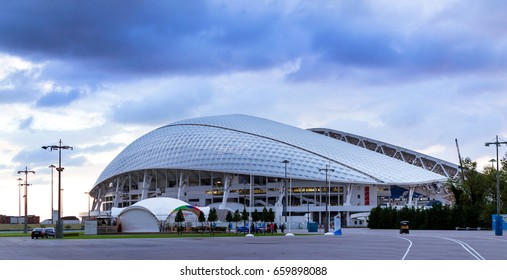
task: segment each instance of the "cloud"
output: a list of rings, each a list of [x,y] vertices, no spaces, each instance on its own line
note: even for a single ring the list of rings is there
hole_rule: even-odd
[[[32,116],[29,117],[23,120],[19,123],[19,127],[18,127],[20,130],[31,129],[32,123],[33,125],[34,117]]]
[[[31,168],[37,168],[46,167],[52,164],[57,165],[58,159],[58,151],[56,150],[52,152],[39,148],[41,149],[24,149],[19,152],[12,158],[12,162],[20,165],[21,166],[26,166],[30,169]],[[66,152],[62,152],[61,155],[62,159],[62,163],[66,166],[83,166],[87,161],[84,156],[75,156],[70,154]]]
[[[494,7],[481,3],[472,4],[468,1],[444,2],[443,7],[436,9],[424,9],[424,3],[398,10],[390,4],[385,5],[363,2],[360,9],[351,9],[347,5],[335,7],[329,11],[307,12],[301,14],[300,18],[293,21],[308,38],[310,48],[301,57],[300,69],[288,75],[289,80],[307,80],[340,79],[354,77],[363,84],[369,80],[377,82],[409,82],[442,76],[458,76],[473,73],[504,71],[507,64],[506,45],[504,39],[505,31],[493,26],[488,11]],[[498,3],[498,9],[507,11],[506,3]]]
[[[59,107],[68,105],[73,102],[83,97],[84,95],[82,92],[76,89],[74,89],[67,92],[50,92],[41,97],[36,103],[36,107]]]
[[[0,38],[0,50],[28,58],[35,61],[63,61],[81,65],[80,69],[115,76],[115,75],[171,73],[183,74],[216,73],[230,70],[269,67],[281,60],[277,57],[283,52],[276,52],[277,47],[272,41],[277,30],[276,25],[279,12],[265,7],[261,13],[253,13],[248,10],[232,11],[223,6],[217,6],[205,1],[178,2],[162,1],[141,2],[137,1],[90,1],[74,4],[63,1],[57,0],[43,3],[12,2],[4,6],[4,11],[12,16],[0,18],[0,32],[6,35]],[[30,20],[26,20],[25,14],[31,14]],[[18,32],[11,32],[14,28]]]
[[[41,93],[37,87],[37,82],[38,70],[30,69],[32,70],[20,70],[12,71],[8,73],[2,78],[0,78],[0,104],[21,103],[31,103]],[[5,62],[0,59],[0,63]]]
[[[17,55],[34,62],[45,62],[40,74],[40,79],[53,80],[76,87],[84,85],[94,87],[101,83],[142,77],[220,75],[237,71],[258,71],[280,66],[285,63],[300,61],[299,68],[287,76],[288,81],[299,81],[343,78],[365,82],[399,83],[401,76],[406,82],[440,75],[460,75],[482,71],[504,71],[507,61],[507,45],[504,40],[505,31],[498,27],[507,24],[501,15],[507,8],[503,1],[495,1],[495,6],[467,1],[443,1],[437,4],[357,1],[352,5],[346,1],[320,1],[318,6],[305,1],[252,3],[231,1],[186,1],[182,2],[164,1],[90,1],[74,4],[63,0],[55,0],[46,2],[17,1],[6,3],[3,8],[8,17],[0,17],[0,51]],[[56,105],[50,95],[40,100],[41,104]],[[490,13],[498,15],[495,19]]]
[[[145,94],[140,96],[141,99],[129,100],[122,103],[114,107],[111,113],[112,120],[119,123],[130,124],[167,124],[169,120],[176,120],[191,116],[193,111],[200,107],[209,103],[213,93],[199,85],[195,88],[182,86],[178,89],[180,93],[169,89],[165,92],[159,89],[154,93]]]
[[[109,143],[93,145],[86,146],[84,147],[80,147],[79,150],[82,153],[95,153],[108,152],[116,150],[120,148],[124,148],[126,144],[122,143],[118,143],[110,142]]]

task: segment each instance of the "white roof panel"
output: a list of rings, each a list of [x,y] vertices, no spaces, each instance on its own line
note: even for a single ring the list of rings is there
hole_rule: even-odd
[[[288,160],[287,176],[295,179],[325,180],[325,173],[318,170],[328,166],[335,170],[328,173],[328,178],[335,182],[375,184],[392,184],[407,185],[441,181],[446,181],[445,177],[378,153],[302,129],[265,119],[244,115],[226,115],[183,120],[157,129],[139,138],[122,151],[106,168],[97,180],[97,184],[116,175],[131,171],[149,169],[184,169],[214,171],[276,177],[284,177],[285,166],[281,161]]]

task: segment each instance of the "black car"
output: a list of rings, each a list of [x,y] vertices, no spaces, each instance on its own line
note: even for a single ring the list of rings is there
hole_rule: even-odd
[[[31,233],[31,238],[34,239],[34,238],[38,239],[39,237],[43,238],[46,237],[45,232],[46,231],[42,228],[34,228]]]
[[[50,227],[44,229],[45,231],[45,237],[47,238],[51,237],[56,238],[55,229],[56,228]]]

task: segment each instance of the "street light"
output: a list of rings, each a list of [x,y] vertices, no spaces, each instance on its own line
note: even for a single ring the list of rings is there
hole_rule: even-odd
[[[50,218],[51,220],[51,224],[55,223],[54,222],[53,215],[54,211],[54,207],[53,198],[54,197],[53,192],[53,169],[57,167],[54,165],[50,165],[49,167],[51,170],[51,214]]]
[[[90,221],[90,192],[84,192],[85,195],[88,195],[88,221]]]
[[[494,163],[497,161],[495,159],[492,159],[488,161],[491,162],[492,166],[492,169],[494,169]]]
[[[61,167],[61,150],[64,149],[68,149],[73,150],[73,147],[69,146],[62,146],[62,142],[60,138],[59,145],[43,146],[42,148],[46,150],[49,149],[50,151],[57,150],[59,151],[59,164],[57,168],[56,169],[58,172],[58,218],[56,226],[56,238],[63,238],[63,225],[61,219],[61,172],[65,169]]]
[[[282,214],[285,218],[285,223],[287,223],[287,184],[287,164],[291,162],[289,160],[285,160],[281,162],[285,164],[285,170],[284,185],[283,189],[284,193],[282,205],[283,209],[282,210]]]
[[[24,227],[24,233],[26,234],[28,230],[28,216],[27,197],[28,197],[27,193],[28,179],[28,173],[36,174],[35,173],[35,171],[28,170],[28,169],[26,166],[24,171],[18,171],[18,174],[24,173],[25,175],[25,183],[21,185],[23,185],[25,187],[24,192],[24,208],[25,212]]]
[[[495,225],[495,235],[498,236],[502,236],[503,234],[503,220],[500,214],[501,213],[500,200],[500,191],[499,187],[500,183],[499,176],[499,147],[503,144],[507,145],[507,142],[499,142],[499,139],[497,134],[495,142],[489,142],[485,143],[485,146],[489,147],[491,145],[495,145],[496,147],[496,164],[497,162],[496,171],[496,189],[497,199],[496,197],[497,203],[497,212]]]
[[[18,219],[18,225],[19,223],[19,217],[21,217],[21,184],[22,178],[18,178],[17,181],[18,179],[18,198],[19,202]]]
[[[328,205],[330,200],[330,188],[328,180],[328,172],[334,172],[335,170],[328,167],[330,166],[326,164],[326,167],[324,168],[319,169],[320,172],[325,171],[326,177],[326,185],[328,189],[328,195],[326,201],[326,221],[324,230],[326,233],[329,232],[330,217],[329,213],[329,209]]]

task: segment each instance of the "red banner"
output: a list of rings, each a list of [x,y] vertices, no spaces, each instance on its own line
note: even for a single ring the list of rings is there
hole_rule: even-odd
[[[364,204],[365,206],[369,206],[370,204],[370,189],[367,185],[364,189]]]

